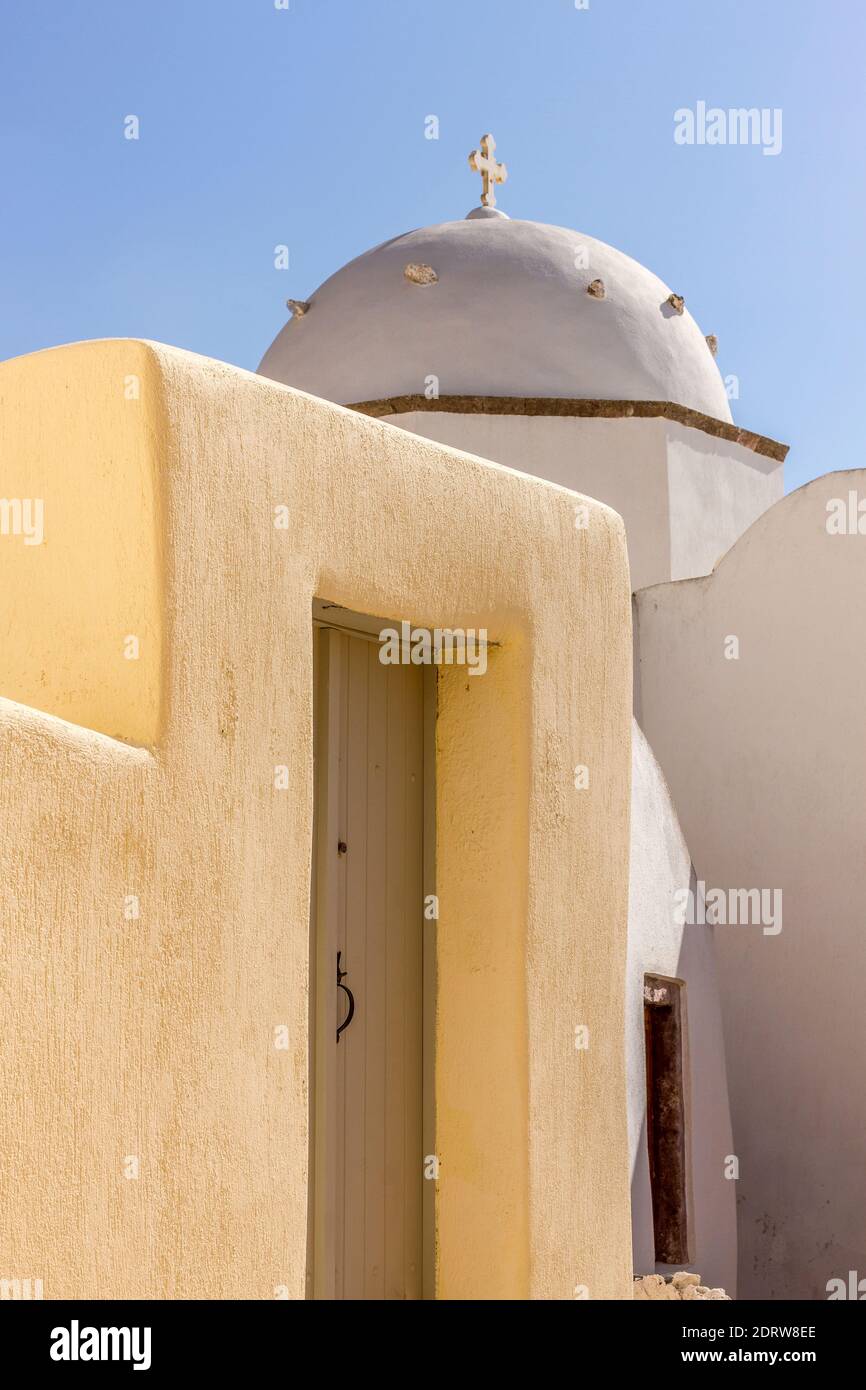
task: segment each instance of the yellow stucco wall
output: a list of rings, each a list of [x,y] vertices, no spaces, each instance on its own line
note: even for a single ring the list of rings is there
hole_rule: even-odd
[[[45,496],[45,545],[0,536],[3,642],[0,697],[0,1153],[0,1277],[42,1278],[47,1297],[304,1297],[307,1240],[309,883],[312,830],[312,596],[433,626],[485,627],[498,643],[485,678],[442,673],[437,730],[438,985],[436,1035],[438,1296],[568,1298],[583,1284],[594,1298],[632,1296],[623,1040],[630,748],[630,599],[622,522],[594,503],[588,529],[575,528],[573,494],[342,410],[223,364],[160,346],[121,340],[62,348],[0,366],[5,496]],[[138,662],[123,656],[127,634],[143,638]],[[590,1051],[575,1050],[575,1025],[590,1027]],[[574,790],[575,764],[590,768],[589,790]],[[274,767],[288,765],[290,790],[274,790]],[[289,530],[274,527],[276,506],[288,507]],[[289,1049],[273,1046],[277,1026],[288,1029]],[[141,379],[139,399],[127,399],[127,378]],[[137,1180],[123,1176],[130,1156],[141,1163]],[[127,918],[129,895],[140,898],[140,916]]]
[[[119,358],[115,342],[87,343],[5,362],[0,373],[0,498],[38,500],[44,509],[44,539],[38,545],[0,534],[0,691],[4,696],[117,737],[150,744],[158,739],[161,710],[162,640],[161,478],[148,425],[158,417],[159,373],[147,346],[130,340]],[[134,662],[123,655],[126,638],[137,637],[140,653]]]

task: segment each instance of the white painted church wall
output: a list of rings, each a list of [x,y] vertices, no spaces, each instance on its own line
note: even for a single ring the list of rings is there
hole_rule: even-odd
[[[712,437],[697,429],[664,419],[614,419],[543,416],[501,416],[418,411],[387,417],[388,421],[412,432],[573,489],[613,507],[625,519],[633,590],[666,580],[706,574],[758,516],[783,495],[782,465],[744,446]]]
[[[665,432],[669,507],[670,580],[678,580],[710,573],[722,557],[757,518],[784,496],[783,465],[742,445],[719,439],[674,422],[660,421]],[[634,583],[635,590],[645,586]]]
[[[643,1009],[643,978],[649,972],[685,980],[688,1038],[687,1108],[690,1151],[691,1192],[688,1211],[692,1262],[686,1267],[699,1273],[706,1284],[723,1287],[733,1296],[736,1290],[736,1229],[735,1184],[724,1177],[724,1159],[733,1152],[712,928],[679,925],[676,918],[677,890],[689,888],[692,864],[663,775],[637,722],[633,723],[632,802],[626,1018],[626,1058],[630,1155],[632,1166],[632,1219],[635,1274],[673,1271],[655,1261],[646,1129],[646,1084]]]
[[[711,887],[782,889],[782,931],[770,936],[759,925],[716,927],[735,1146],[740,1162],[739,1199],[740,1295],[744,1298],[826,1299],[827,1281],[855,1270],[866,1277],[866,1117],[864,997],[866,954],[863,890],[866,879],[866,535],[829,535],[826,528],[828,499],[866,498],[866,470],[827,474],[785,498],[756,523],[709,577],[637,594],[639,717],[671,787],[699,877]],[[729,635],[739,640],[739,660],[725,660],[724,643]]]

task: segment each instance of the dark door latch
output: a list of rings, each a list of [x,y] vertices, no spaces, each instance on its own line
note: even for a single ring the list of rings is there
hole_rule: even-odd
[[[337,977],[336,981],[338,989],[343,990],[347,997],[349,1006],[348,1013],[342,1024],[337,1028],[335,1040],[339,1043],[341,1033],[348,1027],[353,1018],[355,1010],[355,1003],[354,996],[350,988],[342,983],[343,979],[347,977],[348,972],[341,970],[341,951],[337,951]]]

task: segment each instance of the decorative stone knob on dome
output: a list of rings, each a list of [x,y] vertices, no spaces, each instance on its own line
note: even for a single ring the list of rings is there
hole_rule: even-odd
[[[427,264],[410,262],[404,268],[404,276],[408,282],[423,286],[429,286],[437,283],[439,278],[437,273],[433,267]]]
[[[496,208],[495,185],[504,183],[508,177],[506,165],[494,159],[496,143],[491,133],[482,136],[479,149],[473,150],[468,157],[470,169],[481,174],[483,182],[481,205],[487,208]]]

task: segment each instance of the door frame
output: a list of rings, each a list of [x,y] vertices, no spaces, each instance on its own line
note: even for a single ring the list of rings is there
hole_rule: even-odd
[[[309,1152],[308,1179],[307,1297],[319,1300],[335,1299],[335,1210],[337,1143],[337,1091],[336,1056],[332,1044],[338,1020],[332,967],[336,954],[339,889],[327,848],[338,841],[338,761],[329,755],[340,735],[337,718],[339,682],[344,678],[341,644],[335,639],[342,634],[378,643],[383,626],[400,626],[392,620],[359,614],[318,598],[313,604],[314,744],[314,806],[310,906],[309,999]],[[424,904],[436,891],[435,829],[435,746],[437,674],[434,666],[423,670],[423,778],[422,865],[424,902],[418,906],[422,917],[422,1157],[435,1156],[435,1035],[437,920],[424,917]],[[422,1168],[422,1297],[435,1299],[436,1181],[426,1179]]]

